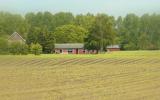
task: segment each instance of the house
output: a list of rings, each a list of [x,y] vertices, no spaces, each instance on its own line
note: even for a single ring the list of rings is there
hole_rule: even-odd
[[[96,54],[99,53],[95,50],[88,50],[84,49],[84,44],[82,43],[65,43],[61,44],[55,44],[55,49],[54,50],[56,54]],[[107,51],[120,51],[120,46],[118,45],[111,45],[106,47]]]
[[[109,51],[120,51],[120,46],[118,45],[110,45],[106,47],[106,50]]]
[[[63,44],[55,44],[55,53],[60,54],[84,54],[85,52],[84,48],[84,44],[82,43],[65,43]]]
[[[9,40],[8,38],[9,43],[17,42],[21,43],[25,43],[27,41],[21,37],[17,32],[14,32],[9,38]]]

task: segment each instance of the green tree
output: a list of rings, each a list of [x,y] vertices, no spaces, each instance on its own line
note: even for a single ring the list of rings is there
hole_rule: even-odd
[[[48,33],[45,35],[46,39],[45,38],[45,43],[44,47],[45,53],[53,53],[53,52],[55,45],[55,37],[54,33],[50,32],[51,33]]]
[[[41,28],[41,29],[37,27],[38,28],[32,28],[34,29],[29,32],[31,33],[28,33],[27,40],[27,44],[30,45],[32,44],[30,43],[35,43],[33,44],[38,43],[42,46],[43,53],[52,53],[54,48],[55,41],[55,37],[53,32],[48,32],[47,27],[45,27]]]
[[[14,31],[15,33],[15,31],[19,33],[24,37],[25,37],[27,32],[28,32],[28,25],[24,18],[20,15],[18,14],[13,14],[6,12],[0,12],[0,37],[2,34],[5,35],[3,34],[7,35],[11,35]]]
[[[4,38],[0,38],[0,54],[8,54],[8,41],[5,39]]]
[[[83,43],[84,42],[84,38],[86,37],[88,33],[87,30],[79,26],[69,25],[63,25],[65,26],[57,27],[54,33],[55,34],[56,42],[57,43]]]
[[[27,35],[27,41],[26,41],[28,45],[31,45],[31,43],[37,43],[38,41],[38,36],[41,31],[42,30],[38,27],[34,27],[30,29]]]
[[[119,33],[117,34],[120,34],[120,37],[122,48],[128,50],[137,50],[138,48],[138,38],[140,34],[139,29],[140,31],[140,21],[139,17],[134,14],[129,14],[123,19],[123,23],[121,20],[121,23],[119,18],[118,20],[120,21],[117,21],[118,31]]]
[[[31,53],[36,55],[40,55],[42,52],[42,46],[39,44],[38,43],[34,44],[32,43],[30,47]]]
[[[95,16],[93,14],[87,13],[89,14],[83,15],[81,14],[76,16],[75,19],[74,24],[82,27],[86,29],[86,30],[90,30],[90,28],[91,28],[93,23],[95,19]]]
[[[55,27],[59,27],[65,25],[72,24],[74,20],[74,15],[73,17],[72,13],[68,12],[58,12],[60,13],[56,13],[53,18],[54,23]]]
[[[90,33],[86,39],[85,40],[85,47],[88,49],[96,49],[97,51],[101,50],[102,51],[106,49],[106,46],[114,43],[116,32],[115,34],[114,22],[114,18],[109,16],[105,14],[98,14],[95,18],[95,20],[93,24],[91,30],[90,28]]]

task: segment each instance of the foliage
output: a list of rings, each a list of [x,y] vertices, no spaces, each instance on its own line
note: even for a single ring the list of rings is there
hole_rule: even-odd
[[[160,36],[159,38],[160,32],[160,28],[157,27],[160,27],[160,15],[153,14],[153,15],[144,14],[143,16],[139,17],[134,14],[128,14],[125,18],[119,17],[117,20],[117,30],[119,38],[119,42],[124,50],[153,50],[160,49]]]
[[[31,53],[36,55],[40,55],[42,52],[42,46],[39,44],[38,43],[34,44],[32,43],[30,47]]]
[[[72,24],[74,21],[74,15],[73,17],[72,13],[68,12],[58,12],[60,13],[56,13],[53,18],[54,22],[53,22],[55,26],[55,28],[58,27],[65,25]]]
[[[93,23],[95,19],[95,16],[93,14],[87,13],[89,14],[83,15],[81,14],[76,16],[75,19],[74,24],[82,27],[88,30],[91,29]]]
[[[57,27],[54,33],[55,34],[56,42],[57,43],[83,43],[84,41],[84,39],[88,33],[87,30],[79,26],[71,25],[63,25],[65,26]]]
[[[28,32],[27,40],[27,44],[30,45],[32,44],[30,43],[35,43],[33,44],[38,43],[42,46],[42,48],[43,52],[46,53],[52,53],[52,52],[54,48],[55,41],[55,37],[53,32],[48,32],[46,27],[42,28],[41,29],[37,27],[38,28],[34,28],[29,34]]]
[[[15,43],[10,43],[9,46],[9,53],[13,54],[14,55],[27,55],[28,53],[28,48],[29,50],[28,45],[17,42],[13,42]]]
[[[16,31],[22,35],[24,37],[25,37],[28,30],[28,24],[22,16],[17,14],[13,14],[6,12],[0,12],[0,36],[3,35],[10,35],[14,32]]]
[[[93,49],[99,50],[103,50],[101,51],[105,50],[106,46],[114,43],[115,35],[114,25],[114,21],[113,17],[111,17],[105,14],[98,14],[96,17],[94,22],[90,30],[90,34],[88,36],[85,40],[85,47],[88,49],[95,50]]]
[[[0,54],[8,54],[8,41],[5,39],[4,38],[0,38]]]
[[[150,14],[145,14],[141,16],[138,16],[134,14],[128,14],[124,17],[119,16],[116,20],[112,17],[105,14],[100,14],[94,15],[90,13],[86,14],[73,15],[72,13],[68,12],[61,12],[53,14],[49,12],[27,13],[24,18],[22,15],[9,13],[10,12],[0,12],[0,37],[6,39],[8,38],[2,36],[9,36],[15,31],[19,33],[23,38],[25,38],[28,45],[31,45],[31,43],[39,43],[42,47],[44,53],[52,53],[54,48],[55,40],[59,43],[72,43],[79,42],[83,43],[85,39],[85,44],[86,48],[100,50],[104,49],[106,45],[113,44],[120,44],[123,50],[156,50],[160,49],[160,14],[156,14],[148,15]]]

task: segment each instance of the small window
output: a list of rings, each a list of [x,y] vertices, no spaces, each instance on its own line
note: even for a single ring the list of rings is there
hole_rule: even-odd
[[[72,49],[68,49],[68,54],[72,54],[73,49],[72,51]]]

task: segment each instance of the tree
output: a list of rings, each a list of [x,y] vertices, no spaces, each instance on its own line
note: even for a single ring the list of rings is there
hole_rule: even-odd
[[[60,13],[56,13],[53,18],[54,24],[56,29],[56,27],[59,27],[65,25],[72,24],[74,20],[74,15],[73,17],[72,13],[68,12],[58,12]]]
[[[41,31],[42,30],[38,27],[34,27],[30,29],[28,34],[27,35],[27,41],[26,41],[28,45],[31,45],[31,43],[37,43],[38,41],[38,36]]]
[[[134,14],[129,14],[121,20],[119,17],[116,24],[117,28],[117,31],[119,35],[121,47],[125,50],[155,50],[160,49],[160,36],[159,38],[160,33],[160,29],[157,27],[160,27],[160,15],[152,14],[154,15],[144,14],[143,16],[139,17]]]
[[[76,16],[75,19],[74,24],[82,27],[86,29],[87,30],[89,30],[92,26],[93,23],[95,19],[95,16],[93,14],[87,13],[89,14],[83,15],[81,14]]]
[[[32,43],[30,47],[31,53],[36,55],[40,55],[42,52],[42,46],[39,44],[38,43],[34,44]]]
[[[140,21],[139,17],[134,14],[128,14],[127,16],[123,18],[121,17],[118,18],[116,24],[116,26],[119,38],[119,43],[121,44],[121,48],[125,50],[134,50],[138,49],[138,37],[140,33],[139,31],[140,29]]]
[[[160,49],[160,36],[159,38],[160,33],[160,29],[157,27],[160,27],[160,15],[152,14],[154,15],[145,14],[140,18],[141,22],[140,29],[141,34],[143,37],[144,39],[144,32],[146,37],[144,41],[140,41],[143,42],[147,42],[145,41],[146,39],[148,43],[147,44],[146,43],[142,43],[143,44],[146,44],[146,45],[148,49],[153,49],[151,50],[155,49],[153,50],[158,49]],[[140,44],[142,44],[140,43],[138,43]],[[140,47],[142,47],[141,45]]]
[[[0,37],[3,38],[8,38],[14,31],[18,32],[21,36],[27,40],[27,44],[31,46],[31,43],[38,43],[42,45],[44,54],[45,53],[51,53],[54,47],[55,37],[57,40],[57,42],[62,43],[67,43],[84,42],[84,37],[85,39],[86,48],[91,49],[96,48],[98,51],[101,47],[101,50],[106,48],[105,47],[105,46],[113,43],[120,44],[122,49],[127,50],[145,50],[143,49],[152,50],[156,50],[160,49],[160,14],[156,14],[148,15],[150,14],[145,14],[141,16],[138,16],[134,14],[128,14],[124,17],[119,17],[115,22],[114,18],[105,14],[101,14],[95,15],[89,13],[84,15],[80,14],[74,16],[72,13],[68,12],[61,12],[54,14],[53,14],[49,12],[27,13],[24,17],[18,14],[14,14],[7,12],[0,12]],[[59,34],[57,33],[60,32]]]
[[[3,35],[10,35],[14,32],[16,31],[17,32],[21,34],[21,36],[25,37],[27,32],[28,32],[28,25],[24,18],[20,15],[18,14],[13,14],[6,12],[0,12],[0,37],[3,33]]]
[[[52,53],[54,48],[55,40],[55,38],[54,33],[50,32],[46,33],[48,32],[40,32],[38,36],[38,42],[42,47],[43,53]]]
[[[46,34],[45,46],[44,47],[45,53],[53,53],[53,52],[55,45],[55,37],[54,33],[51,32]]]
[[[52,53],[54,48],[55,41],[55,37],[53,32],[48,32],[47,27],[45,27],[41,28],[41,29],[37,27],[36,29],[36,27],[31,29],[34,29],[29,32],[31,33],[28,33],[27,40],[27,44],[30,45],[32,44],[30,43],[35,43],[33,44],[38,43],[42,46],[42,48],[43,53]]]
[[[85,46],[86,48],[91,50],[96,49],[97,51],[101,50],[102,51],[106,49],[106,46],[114,43],[116,33],[115,32],[114,25],[114,21],[113,17],[111,17],[105,14],[98,14],[95,18],[95,20],[91,28],[89,33],[90,33],[86,39],[85,40]]]
[[[88,33],[87,30],[79,26],[69,25],[63,25],[65,26],[57,27],[54,33],[55,34],[56,42],[57,43],[83,43],[84,41],[84,39]]]
[[[0,38],[0,54],[8,54],[8,41],[5,39],[4,38]]]

